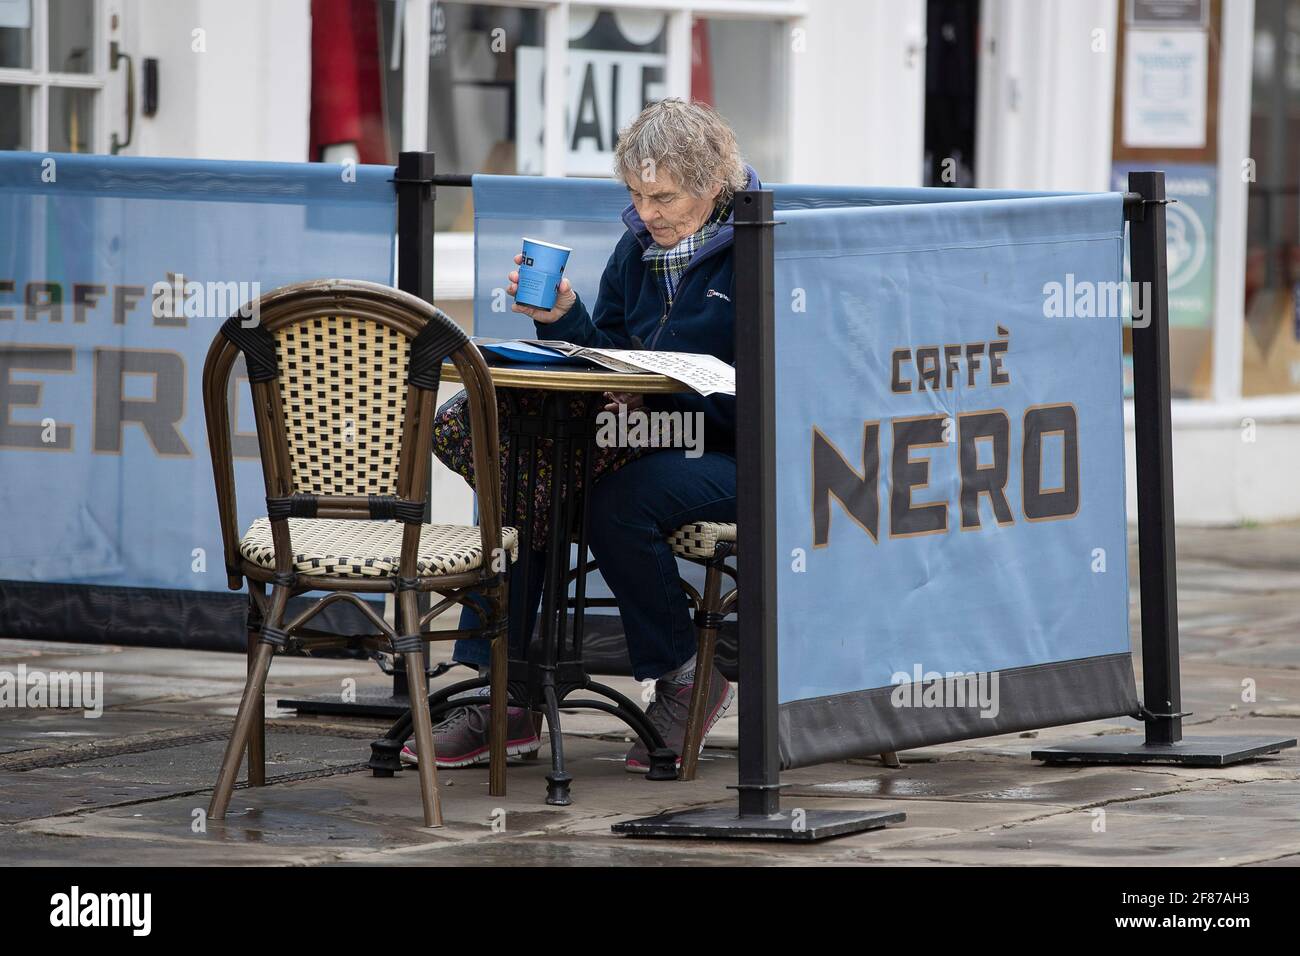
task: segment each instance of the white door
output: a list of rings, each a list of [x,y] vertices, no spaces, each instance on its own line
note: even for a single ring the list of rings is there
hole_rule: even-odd
[[[1039,0],[984,0],[981,7],[981,36],[976,127],[976,185],[991,188],[1105,190],[1109,188],[1118,0],[1074,0],[1068,3],[1044,3]]]
[[[924,150],[925,0],[821,0],[807,5],[807,12],[792,26],[791,46],[792,94],[789,182],[910,186],[921,182]]]

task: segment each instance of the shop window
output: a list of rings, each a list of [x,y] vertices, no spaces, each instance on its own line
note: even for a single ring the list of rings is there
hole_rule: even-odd
[[[0,85],[0,149],[87,153],[103,148],[102,131],[97,128],[97,114],[105,80],[103,69],[107,49],[99,50],[96,44],[101,7],[97,0],[0,0],[0,68],[7,71],[4,84]]]
[[[784,22],[731,19],[703,19],[696,22],[693,37],[692,97],[711,103],[735,130],[742,154],[764,182],[779,182],[787,179],[788,124],[787,75],[792,35]]]
[[[1243,350],[1243,392],[1244,396],[1300,392],[1300,0],[1256,0],[1250,155],[1255,164],[1254,181],[1249,184],[1245,319]]]
[[[435,153],[438,172],[508,174],[524,171],[519,168],[521,111],[535,109],[540,124],[544,104],[543,77],[540,56],[534,64],[531,52],[543,50],[543,12],[538,9],[474,3],[434,2],[429,11],[427,114],[427,149]],[[391,155],[395,158],[403,143],[404,70],[400,15],[402,4],[384,0],[380,3],[385,127]],[[464,189],[444,189],[437,196],[435,229],[442,231],[470,232],[473,227],[471,192]]]
[[[1166,207],[1169,314],[1170,389],[1174,399],[1207,399],[1212,390],[1215,299],[1216,230],[1219,212],[1217,133],[1220,105],[1213,92],[1220,84],[1221,4],[1215,0],[1177,4],[1119,3],[1114,97],[1112,188],[1124,191],[1130,171],[1158,169],[1166,173],[1166,195],[1176,202]],[[1132,389],[1131,330],[1125,327],[1126,394]]]
[[[57,0],[49,4],[48,59],[48,70],[53,73],[87,74],[94,72],[93,49],[95,8],[94,0]]]
[[[0,148],[11,150],[31,150],[32,106],[33,89],[27,86],[7,85],[0,85]]]

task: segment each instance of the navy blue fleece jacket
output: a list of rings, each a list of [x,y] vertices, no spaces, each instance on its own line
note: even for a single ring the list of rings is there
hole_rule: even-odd
[[[649,231],[630,203],[621,216],[628,229],[618,242],[604,269],[593,312],[588,310],[580,294],[571,309],[556,323],[535,323],[539,338],[564,340],[585,346],[630,349],[634,335],[647,349],[708,354],[734,365],[734,326],[733,219],[730,215],[716,235],[695,253],[682,276],[671,309],[666,309],[663,288],[640,257],[652,241]],[[735,399],[731,396],[703,396],[690,392],[664,395],[646,395],[646,408],[704,413],[704,450],[733,453],[735,444]],[[762,187],[752,167],[746,166],[749,190]]]

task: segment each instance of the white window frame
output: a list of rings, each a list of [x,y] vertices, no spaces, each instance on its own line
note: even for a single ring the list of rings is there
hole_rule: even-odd
[[[403,0],[403,99],[402,150],[427,150],[429,30],[433,3],[455,4],[488,3],[497,6],[541,9],[544,15],[545,88],[544,92],[543,175],[553,177],[565,176],[564,137],[554,134],[564,129],[565,79],[567,75],[569,9],[576,7],[667,13],[665,86],[667,96],[689,97],[692,29],[695,18],[785,21],[788,29],[797,26],[808,10],[806,0]],[[785,118],[787,141],[792,131],[793,69],[788,69],[784,78],[786,103]]]
[[[49,5],[52,0],[32,0],[31,51],[31,68],[0,68],[0,84],[23,86],[32,90],[31,107],[31,123],[28,131],[29,147],[32,152],[47,152],[49,148],[49,120],[50,90],[54,88],[89,90],[94,91],[94,131],[92,147],[94,153],[107,153],[109,143],[107,98],[104,92],[107,85],[109,24],[105,0],[93,0],[92,71],[83,75],[49,71]]]

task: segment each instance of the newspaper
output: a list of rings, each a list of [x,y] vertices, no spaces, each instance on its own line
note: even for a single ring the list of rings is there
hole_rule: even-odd
[[[735,368],[712,355],[692,353],[646,350],[628,350],[585,347],[562,341],[550,340],[517,340],[520,344],[551,350],[561,355],[584,359],[614,371],[631,373],[648,372],[660,374],[679,382],[703,396],[718,394],[735,396]],[[509,348],[511,342],[497,342],[495,346]]]

